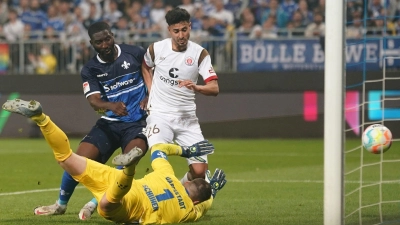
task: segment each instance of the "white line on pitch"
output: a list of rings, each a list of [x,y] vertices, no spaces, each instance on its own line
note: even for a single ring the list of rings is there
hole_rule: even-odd
[[[248,180],[235,179],[231,180],[228,180],[228,182],[239,183],[324,183],[324,181],[322,180]],[[53,188],[49,189],[42,189],[23,191],[16,192],[0,193],[0,196],[21,195],[22,194],[37,193],[44,192],[59,191],[59,188]],[[345,181],[345,183],[360,183],[360,181],[348,180],[350,181]],[[377,183],[377,181],[364,181],[363,183],[365,184],[370,183]],[[400,181],[389,181],[383,183],[396,183],[396,184],[400,183]],[[79,186],[75,189],[86,188],[83,186]]]

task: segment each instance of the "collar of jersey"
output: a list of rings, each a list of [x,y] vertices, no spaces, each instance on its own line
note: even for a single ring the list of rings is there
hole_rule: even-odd
[[[115,45],[117,49],[118,56],[117,59],[121,54],[121,50],[119,46],[120,45],[115,44]],[[97,59],[98,59],[100,63],[108,63],[104,61],[99,57],[99,54],[97,54]]]

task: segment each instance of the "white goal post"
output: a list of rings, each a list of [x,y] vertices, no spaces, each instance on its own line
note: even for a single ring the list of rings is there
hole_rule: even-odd
[[[325,33],[325,49],[324,90],[324,200],[324,225],[343,225],[343,200],[343,167],[344,137],[343,133],[344,123],[344,112],[343,108],[344,96],[345,59],[344,18],[345,5],[344,0],[326,0],[325,19],[326,30]]]

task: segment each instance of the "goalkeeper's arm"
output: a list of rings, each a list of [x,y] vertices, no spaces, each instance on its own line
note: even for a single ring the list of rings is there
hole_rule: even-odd
[[[151,149],[151,154],[152,154],[157,151],[159,151],[163,152],[167,155],[178,155],[187,158],[209,154],[212,154],[214,151],[214,147],[208,140],[204,140],[204,141],[199,142],[187,147],[173,144],[158,144],[154,145]]]

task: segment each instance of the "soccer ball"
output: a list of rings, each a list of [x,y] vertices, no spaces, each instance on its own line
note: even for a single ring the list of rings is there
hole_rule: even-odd
[[[385,152],[389,149],[392,143],[392,134],[391,132],[388,128],[383,125],[379,124],[374,124],[369,126],[365,129],[365,130],[362,135],[362,142],[365,149],[370,152],[376,154],[384,153]]]

